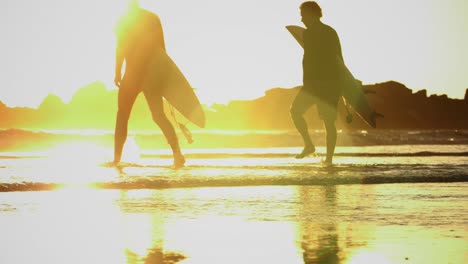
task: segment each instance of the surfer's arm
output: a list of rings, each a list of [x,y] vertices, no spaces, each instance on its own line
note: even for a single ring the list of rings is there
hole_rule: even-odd
[[[334,30],[333,38],[333,42],[336,44],[334,44],[336,51],[337,56],[341,59],[344,64],[344,57],[343,59],[341,44],[337,33]]]
[[[122,67],[124,60],[125,57],[124,56],[123,48],[121,46],[119,42],[117,45],[116,52],[115,71],[115,75],[114,82],[118,88],[119,86],[120,88],[121,80],[121,73]]]
[[[337,37],[337,53],[339,57],[340,57],[343,62],[344,62],[344,59],[342,53],[341,45],[339,40]]]
[[[125,16],[124,16],[120,18],[119,19],[114,29],[114,32],[116,37],[115,64],[115,73],[114,82],[117,87],[120,87],[121,81],[121,75],[122,67],[125,57],[124,44],[124,40],[126,37],[127,32],[128,28],[128,21],[127,21]]]
[[[165,41],[163,29],[161,27],[161,44],[163,48],[164,51],[166,51]]]
[[[166,51],[165,40],[164,36],[164,32],[161,21],[160,20],[158,16],[157,25],[157,31],[156,31],[159,36],[157,36],[157,38],[159,41],[159,47],[162,47],[163,50]]]

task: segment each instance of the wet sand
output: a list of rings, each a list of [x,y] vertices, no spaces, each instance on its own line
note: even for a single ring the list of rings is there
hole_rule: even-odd
[[[0,193],[0,263],[285,263],[468,263],[468,212],[466,203],[468,196],[468,183],[411,183],[401,184],[307,186],[270,186],[202,188],[122,191],[116,190],[102,190],[76,187],[44,192],[16,192]]]

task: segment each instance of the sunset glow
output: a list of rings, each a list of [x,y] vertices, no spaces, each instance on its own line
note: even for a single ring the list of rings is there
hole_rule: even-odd
[[[219,2],[206,0],[194,2],[184,2],[182,6],[172,1],[159,1],[141,0],[142,6],[159,14],[163,23],[168,51],[197,91],[203,103],[210,104],[214,102],[224,103],[234,99],[256,98],[262,95],[265,90],[276,87],[293,87],[301,84],[301,61],[302,51],[284,28],[288,24],[301,25],[298,8],[301,1],[249,1]],[[346,63],[354,74],[365,83],[372,83],[396,80],[415,90],[427,89],[429,94],[447,94],[451,97],[462,98],[468,85],[465,70],[468,66],[468,37],[466,33],[468,25],[467,2],[462,0],[439,1],[435,0],[427,1],[421,0],[382,2],[360,0],[351,2],[333,1],[319,1],[324,11],[323,21],[335,27],[341,40]],[[44,1],[7,1],[0,10],[0,30],[2,37],[0,44],[0,53],[4,59],[0,64],[4,87],[0,100],[10,106],[38,106],[47,94],[54,93],[67,102],[79,88],[99,80],[114,90],[113,77],[115,39],[113,30],[118,17],[125,8],[125,1],[81,1],[74,3],[48,0]]]
[[[0,263],[16,264],[37,263],[196,264],[398,264],[468,263],[468,214],[466,209],[468,194],[468,0],[320,0],[316,1],[218,0],[179,1],[169,0],[2,0],[0,4],[0,70],[2,83],[0,96]]]

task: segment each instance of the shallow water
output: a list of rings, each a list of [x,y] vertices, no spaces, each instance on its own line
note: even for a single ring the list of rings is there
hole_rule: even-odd
[[[106,164],[111,158],[110,149],[79,145],[66,145],[59,148],[31,153],[21,152],[5,152],[0,155],[0,191],[24,191],[49,190],[63,187],[86,186],[107,189],[148,189],[227,186],[298,185],[360,184],[438,182],[468,182],[468,145],[441,145],[338,147],[333,166],[326,166],[321,163],[325,151],[324,147],[318,147],[316,155],[300,160],[294,159],[294,153],[300,152],[300,148],[278,148],[194,149],[186,151],[187,163],[185,168],[176,171],[171,167],[172,159],[167,150],[157,152],[128,149],[124,162],[117,167]]]
[[[72,188],[43,192],[14,192],[0,193],[0,247],[6,249],[0,256],[0,263],[249,263],[465,263],[468,258],[466,248],[468,241],[467,183],[411,183],[405,184],[307,186],[263,186],[146,190],[100,190],[85,188]]]
[[[186,151],[187,167],[177,170],[171,168],[171,157],[167,150],[157,151],[142,150],[130,141],[126,148],[124,162],[118,167],[108,166],[112,150],[94,145],[69,143],[33,152],[0,152],[0,263],[266,263],[466,263],[468,259],[468,209],[468,145],[403,145],[338,147],[333,167],[320,164],[326,149],[318,146],[317,155],[301,160],[293,159],[301,148],[263,148],[191,149]]]

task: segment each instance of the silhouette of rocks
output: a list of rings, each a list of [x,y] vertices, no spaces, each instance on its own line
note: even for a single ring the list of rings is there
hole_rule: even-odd
[[[66,105],[62,100],[61,98],[55,95],[51,94],[49,94],[42,102],[38,108],[38,110],[45,111],[51,111],[64,110],[66,109]]]
[[[468,88],[463,100],[449,98],[445,95],[427,95],[427,90],[421,90],[414,93],[403,84],[393,81],[367,85],[362,88],[370,93],[365,93],[370,103],[377,111],[385,116],[377,122],[377,129],[468,129]],[[45,129],[113,129],[117,107],[117,90],[108,90],[102,82],[95,82],[77,91],[69,103],[65,103],[58,97],[54,95],[48,95],[37,109],[27,108],[10,108],[0,101],[0,128]],[[288,111],[300,87],[292,88],[276,88],[266,91],[264,96],[251,100],[234,100],[226,105],[220,104],[215,104],[210,107],[204,106],[206,112],[208,129],[247,130],[295,130]],[[129,129],[146,130],[154,131],[158,127],[151,121],[151,116],[143,96],[140,96],[135,103],[129,125]],[[340,129],[371,129],[355,115],[352,124],[345,123],[346,111],[340,104],[337,125]],[[314,106],[304,115],[311,129],[322,129],[322,123],[317,114]]]
[[[427,91],[423,90],[413,93],[409,88],[398,82],[391,81],[372,85],[365,85],[366,89],[374,90],[377,94],[368,95],[369,102],[378,112],[384,114],[386,118],[378,119],[378,128],[387,129],[463,129],[468,128],[468,109],[466,104],[466,100],[452,99],[448,98],[447,95],[431,95],[427,98]]]
[[[378,120],[378,129],[468,129],[468,115],[467,100],[451,99],[444,95],[432,95],[428,97],[426,89],[414,93],[403,84],[392,81],[370,85],[364,85],[363,89],[370,91],[366,95],[370,103],[377,111],[386,117]],[[294,129],[289,114],[289,108],[300,87],[289,89],[276,88],[267,91],[263,97],[246,101],[235,101],[223,107],[216,107],[217,113],[212,115],[217,115],[217,120],[225,120],[220,127],[259,129]],[[353,123],[349,124],[345,121],[346,113],[344,106],[339,105],[338,127],[344,129],[370,129],[367,125],[355,115]],[[310,129],[322,128],[322,124],[317,115],[315,107],[312,107],[305,116]]]

